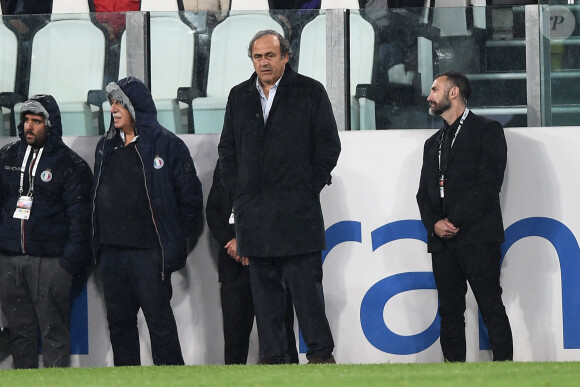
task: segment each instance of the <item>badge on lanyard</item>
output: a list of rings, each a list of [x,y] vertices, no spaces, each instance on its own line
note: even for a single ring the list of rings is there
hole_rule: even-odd
[[[442,169],[442,162],[441,158],[445,132],[444,130],[441,135],[439,140],[438,153],[439,173],[438,178],[438,182],[440,197],[442,200],[445,196],[444,187],[445,176],[444,178],[444,172]],[[461,129],[466,118],[470,111],[467,107],[463,113],[459,124],[451,143],[450,149],[452,149],[455,141]]]
[[[234,222],[234,211],[233,208],[230,216],[229,219],[229,224],[234,224],[235,220]]]
[[[43,152],[44,147],[37,151],[35,150],[31,163],[32,169],[29,176],[29,191],[27,195],[23,195],[25,169],[27,164],[28,159],[32,150],[32,146],[28,145],[24,156],[21,168],[19,194],[13,218],[25,220],[29,219],[33,201],[34,179],[39,162]]]
[[[21,219],[28,220],[30,216],[31,207],[32,207],[33,198],[29,196],[20,196],[18,199],[17,203],[17,207],[14,213],[13,217],[17,219]]]

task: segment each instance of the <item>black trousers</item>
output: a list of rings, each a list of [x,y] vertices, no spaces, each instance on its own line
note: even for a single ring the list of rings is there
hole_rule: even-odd
[[[223,320],[224,338],[224,356],[225,364],[246,364],[247,360],[249,344],[249,339],[253,325],[254,319],[254,310],[249,269],[245,268],[240,271],[238,276],[234,281],[221,283],[220,291]],[[289,292],[286,297],[286,310],[284,322],[285,324],[288,354],[291,363],[299,364],[298,355],[294,330],[294,311],[291,297]]]
[[[262,357],[272,363],[288,363],[287,355],[288,351],[284,318],[285,312],[287,287],[290,292],[300,327],[308,349],[306,356],[309,359],[316,357],[325,359],[331,356],[334,348],[334,344],[329,324],[326,316],[322,283],[322,268],[321,252],[282,257],[250,257],[250,272],[260,347],[260,353]]]
[[[40,327],[44,367],[68,367],[70,363],[70,351],[69,294],[71,286],[72,276],[61,267],[59,257],[42,257],[26,255],[18,255],[14,256],[0,255],[0,297],[2,309],[8,323],[10,330],[11,351],[13,359],[14,368],[39,368],[38,343],[38,333]]]
[[[439,299],[439,314],[441,318],[441,326],[440,339],[444,357],[447,361],[466,361],[465,322],[464,314],[466,307],[465,297],[467,289],[466,281],[468,281],[475,296],[485,324],[488,330],[494,361],[513,360],[513,344],[511,328],[501,296],[502,292],[500,284],[500,261],[501,257],[500,244],[495,244],[468,246],[455,246],[432,254],[432,263]]]
[[[145,318],[150,336],[153,361],[155,365],[184,365],[176,324],[170,302],[172,295],[172,287],[169,275],[163,282],[161,278],[161,249],[132,249],[104,246],[101,255],[101,266],[100,270],[102,279],[111,341],[115,366],[141,365],[137,313],[141,307]]]

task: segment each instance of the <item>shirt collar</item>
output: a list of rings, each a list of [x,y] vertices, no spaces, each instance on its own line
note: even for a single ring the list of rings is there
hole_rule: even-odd
[[[256,77],[256,87],[260,93],[265,95],[265,94],[262,87],[260,83],[259,77]],[[277,89],[278,86],[284,74],[284,72],[280,77],[275,83],[272,87],[272,89]]]
[[[123,140],[123,144],[125,141],[125,133],[121,130],[119,130],[120,135],[122,140]],[[135,135],[133,139],[130,143],[137,141],[137,140],[139,137],[139,135]]]
[[[460,116],[451,124],[449,126],[444,120],[444,129],[451,128],[452,131],[456,130],[465,112],[465,109]],[[466,108],[467,110],[467,107]]]

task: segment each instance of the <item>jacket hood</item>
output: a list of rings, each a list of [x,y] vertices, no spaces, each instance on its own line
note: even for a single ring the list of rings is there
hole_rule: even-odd
[[[56,101],[53,96],[40,94],[33,96],[25,102],[22,106],[20,114],[19,134],[20,138],[24,140],[24,116],[29,113],[41,115],[44,117],[46,126],[48,129],[49,137],[53,136],[62,137],[62,127],[60,110]]]
[[[157,119],[157,111],[152,97],[150,92],[143,82],[137,78],[130,76],[115,82],[129,100],[133,108],[135,116],[134,118],[137,126],[138,135],[149,134],[151,130],[156,130],[159,126]],[[114,126],[112,120],[110,130],[114,135],[118,130]]]

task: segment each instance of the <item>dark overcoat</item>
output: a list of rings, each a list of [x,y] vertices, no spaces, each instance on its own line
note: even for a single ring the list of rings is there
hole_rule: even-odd
[[[444,128],[438,131],[425,142],[420,182],[417,198],[422,220],[428,232],[428,248],[430,252],[440,251],[443,247],[443,242],[434,232],[434,224],[441,219],[448,218],[451,223],[460,229],[457,235],[444,243],[470,245],[474,245],[500,242],[504,241],[504,231],[499,198],[507,160],[507,147],[503,129],[500,123],[474,114],[470,112],[466,118],[463,125],[449,154],[444,186],[446,212],[442,208],[438,182],[439,168],[439,144]]]
[[[219,245],[218,274],[218,281],[224,283],[236,281],[239,275],[243,275],[242,271],[247,271],[248,267],[238,262],[229,255],[224,247],[227,243],[236,237],[235,232],[234,225],[229,223],[233,204],[226,192],[221,181],[221,177],[218,164],[214,169],[213,180],[207,201],[206,208],[206,220],[212,235],[217,241]],[[249,278],[249,272],[247,274]]]
[[[264,122],[259,93],[256,87],[256,72],[248,80],[232,88],[227,103],[223,129],[218,149],[222,181],[227,192],[234,200],[235,226],[239,252],[241,256],[260,257],[289,256],[323,250],[325,246],[324,225],[319,195],[323,187],[331,182],[331,172],[337,162],[341,147],[336,125],[328,95],[321,83],[292,71],[288,64],[280,81],[266,124]]]

